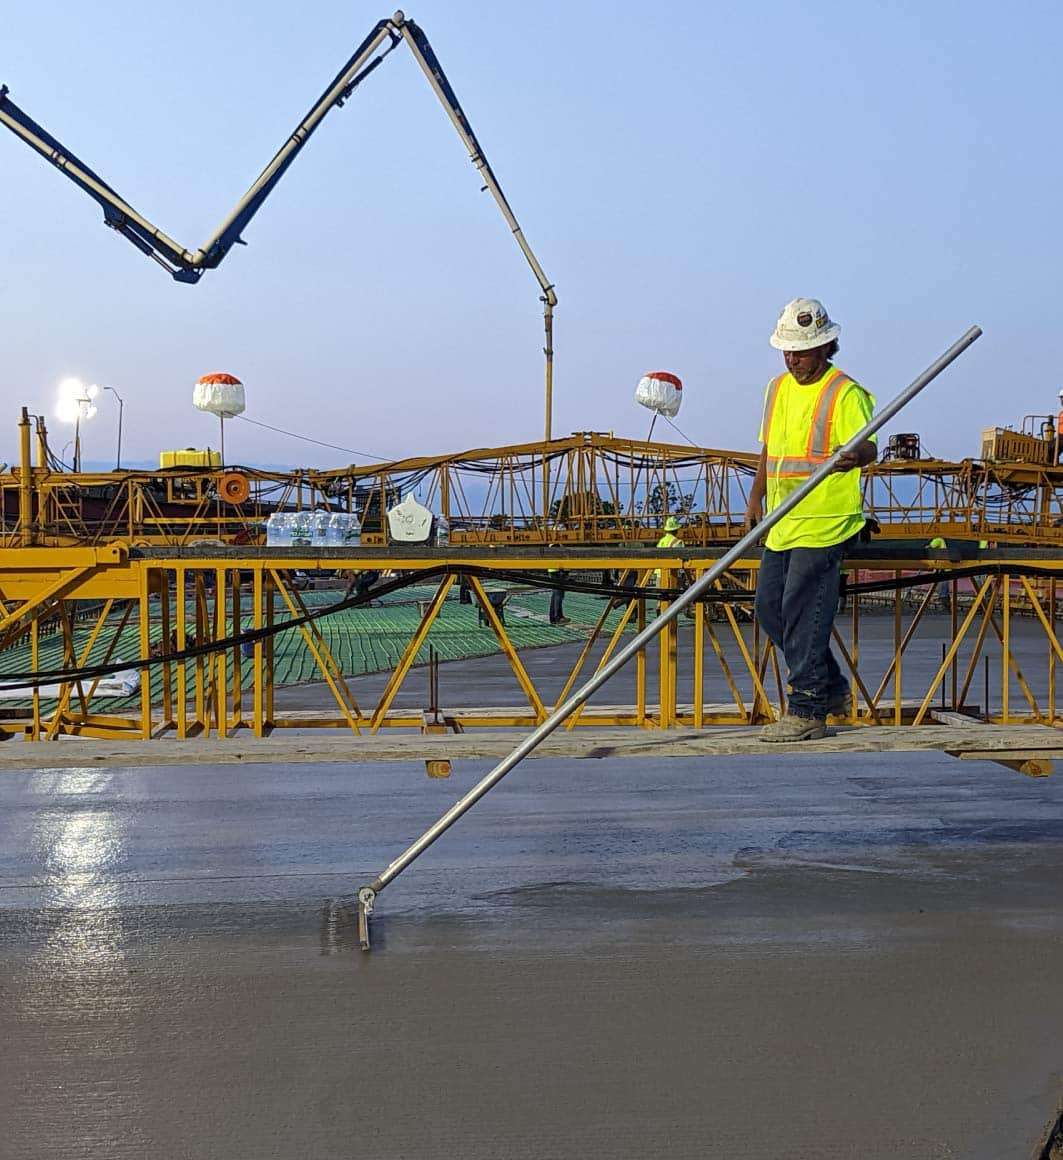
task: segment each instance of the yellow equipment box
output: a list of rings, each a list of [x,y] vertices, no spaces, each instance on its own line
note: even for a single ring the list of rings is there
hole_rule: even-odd
[[[192,448],[187,448],[182,450],[160,451],[160,469],[180,467],[193,468],[216,468],[221,466],[221,456],[219,451],[209,450],[199,450]]]
[[[1054,444],[1052,440],[1047,440],[1006,428],[989,428],[982,431],[981,460],[991,462],[1024,462],[1034,464],[1048,465],[1052,463]]]

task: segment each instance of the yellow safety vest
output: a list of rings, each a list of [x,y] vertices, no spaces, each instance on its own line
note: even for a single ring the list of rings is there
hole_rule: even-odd
[[[773,510],[867,422],[873,409],[873,397],[846,374],[831,366],[816,384],[801,385],[788,373],[775,377],[767,386],[761,437],[766,449],[767,483],[767,510]],[[770,530],[765,545],[776,552],[798,547],[825,547],[845,541],[858,532],[863,524],[859,470],[831,474],[789,514]]]
[[[684,547],[683,541],[672,533],[666,532],[658,541],[656,547],[661,548]],[[653,574],[652,580],[654,584],[659,586],[661,581],[661,573],[660,569],[656,569]]]

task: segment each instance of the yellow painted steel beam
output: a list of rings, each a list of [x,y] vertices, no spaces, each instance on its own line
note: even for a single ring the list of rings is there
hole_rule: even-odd
[[[299,625],[298,630],[313,655],[318,667],[352,731],[360,734],[359,721],[364,722],[361,712],[354,700],[340,670],[316,626],[311,623]],[[277,570],[271,570],[270,575],[277,590],[295,618],[306,615],[306,608],[295,592]]]
[[[1028,662],[1020,667],[1012,651],[1013,617],[1023,611],[1044,635],[1049,667],[1063,659],[1063,648],[1055,632],[1054,573],[1063,574],[1063,559],[1028,558],[1050,577],[987,577],[980,580],[961,619],[955,594],[952,599],[953,641],[931,683],[912,704],[901,699],[899,674],[905,652],[914,645],[933,590],[922,592],[913,616],[899,594],[894,597],[895,655],[874,694],[858,664],[859,599],[854,597],[850,652],[837,624],[837,643],[857,693],[873,719],[918,722],[928,718],[933,699],[951,675],[953,693],[942,701],[963,707],[987,640],[999,645],[1003,704],[996,719],[1056,721],[1054,680],[1046,701],[1036,700]],[[292,567],[294,557],[249,549],[245,553],[128,557],[93,548],[79,560],[110,559],[99,578],[124,592],[135,582],[135,609],[142,658],[150,654],[160,630],[164,652],[229,636],[227,609],[243,618],[239,571],[251,573],[255,627],[264,627],[273,615],[267,588],[276,586],[293,617],[307,612],[301,597],[287,591],[279,575]],[[657,659],[658,707],[649,710],[645,657],[636,662],[636,704],[596,713],[587,708],[572,725],[612,723],[647,726],[753,722],[773,713],[783,702],[774,650],[749,643],[731,604],[714,606],[727,623],[734,642],[725,647],[701,605],[695,613],[693,654],[667,647]],[[186,737],[207,730],[223,733],[250,725],[261,736],[277,725],[306,725],[303,721],[276,720],[272,708],[272,669],[265,662],[270,642],[260,642],[255,668],[258,691],[249,723],[242,716],[243,675],[229,673],[224,652],[194,662],[195,707],[188,711],[186,662],[173,662],[178,688],[166,693],[170,665],[164,663],[154,696],[146,679],[141,682],[139,719],[121,718],[109,724],[93,710],[93,688],[77,688],[80,711],[70,711],[75,689],[65,689],[56,709],[47,713],[37,693],[28,719],[31,736],[91,731],[150,736],[162,728]],[[635,552],[604,556],[569,550],[534,555],[487,552],[451,556],[450,584],[456,573],[471,566],[533,572],[561,564],[572,571],[596,571],[621,561],[638,568],[643,584],[657,566],[665,575],[678,564],[674,553]],[[47,617],[59,617],[67,663],[83,664],[89,652],[73,649],[72,626],[76,600],[68,592],[45,588],[43,602],[20,608],[8,604],[9,627],[27,623],[33,667],[40,665],[40,626]],[[314,726],[342,720],[347,729],[362,716],[320,631],[311,621],[299,631],[323,674],[332,673],[344,718],[315,715]],[[423,620],[372,717],[371,729],[422,726],[421,713],[393,714],[390,704],[428,630]],[[507,710],[505,720],[520,725],[541,721],[544,702],[496,615],[495,633],[527,696],[531,710]],[[57,556],[68,562],[86,549],[26,549],[27,580],[49,577],[81,595],[80,575],[53,567]],[[706,662],[713,662],[733,701],[732,706],[705,705]],[[447,713],[461,727],[499,725],[499,715],[475,710]],[[407,569],[412,557],[398,550],[348,558]],[[753,682],[753,705],[746,706],[731,664],[736,651]],[[689,707],[675,703],[680,677],[693,669],[696,697]],[[576,661],[578,673],[604,629],[604,614]],[[973,650],[961,687],[957,689],[957,664],[960,648]],[[707,565],[692,549],[678,563],[692,572]],[[626,624],[644,612],[644,600],[633,600],[621,615]],[[0,560],[0,592],[6,592],[11,573],[6,552]],[[479,577],[473,577],[489,623],[494,614]],[[1004,691],[1012,674],[1024,696],[1015,704]],[[890,563],[897,574],[921,566],[916,557]],[[193,591],[191,632],[184,594],[190,577]],[[178,595],[172,622],[169,614],[171,575]],[[773,672],[779,697],[769,696],[764,678]],[[945,578],[961,564],[946,562],[937,574]],[[318,566],[336,567],[336,557],[318,558]],[[205,577],[213,579],[212,595],[208,598]],[[412,558],[439,563],[426,553]],[[893,697],[886,697],[892,676]]]
[[[619,646],[624,634],[634,615],[640,618],[640,628],[645,626],[645,600],[635,599],[628,602],[595,668],[596,675],[610,659]],[[646,677],[645,652],[641,651],[636,659],[636,693],[643,720],[645,717],[646,693],[645,685]],[[582,667],[583,657],[582,653],[555,703],[555,708],[564,702],[575,685]],[[566,731],[573,731],[585,713],[589,712],[589,702],[585,702],[571,714],[565,724]],[[654,570],[648,570],[637,580],[641,584],[649,583]],[[608,608],[601,618],[603,623],[608,612]],[[584,653],[589,651],[589,641]]]
[[[441,581],[433,598],[424,612],[420,622],[402,656],[397,664],[376,708],[370,716],[370,733],[376,733],[383,722],[389,708],[402,683],[413,664],[433,622],[438,615],[448,591],[454,584],[457,578],[455,574],[450,574]]]
[[[918,725],[924,718],[930,708],[930,704],[959,649],[966,633],[974,619],[982,600],[988,596],[987,613],[991,616],[992,604],[997,586],[994,582],[994,578],[989,577],[982,584],[961,627],[960,631],[948,648],[945,655],[917,712],[914,724]],[[900,700],[899,694],[897,700],[899,710]],[[899,662],[896,671],[901,671]]]
[[[61,685],[60,695],[46,734],[46,739],[51,740],[58,734],[66,715],[72,693],[77,687],[81,705],[81,713],[77,716],[83,720],[87,715],[87,706],[98,680],[91,683],[88,697],[84,693],[82,682],[66,682]],[[80,654],[71,658],[75,666],[80,667],[86,665],[102,629],[109,617],[113,602],[109,600],[100,611],[88,640]]]
[[[519,683],[537,718],[537,723],[547,718],[546,710],[517,652],[510,641],[502,620],[478,578],[470,575],[469,580],[471,589],[478,599],[491,628]]]

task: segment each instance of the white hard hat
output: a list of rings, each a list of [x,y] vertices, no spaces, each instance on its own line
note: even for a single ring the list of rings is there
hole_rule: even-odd
[[[770,342],[774,348],[785,351],[802,351],[824,345],[836,339],[840,333],[840,326],[831,321],[824,307],[818,300],[807,298],[797,298],[787,304],[780,315]]]

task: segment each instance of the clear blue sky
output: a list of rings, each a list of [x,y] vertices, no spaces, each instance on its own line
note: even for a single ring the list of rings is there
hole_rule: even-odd
[[[629,2],[522,5],[476,0],[411,0],[406,13],[425,29],[557,294],[554,434],[590,429],[644,437],[650,416],[632,401],[638,376],[654,368],[680,374],[687,390],[678,426],[704,446],[753,449],[763,385],[780,361],[766,341],[782,303],[797,295],[819,296],[843,327],[840,364],[886,401],[974,322],[986,335],[889,430],[916,430],[937,456],[977,456],[981,429],[1056,410],[1060,186],[1058,49],[1063,9],[1054,3],[926,1],[643,5]],[[0,128],[1,460],[14,457],[18,406],[52,414],[57,382],[67,374],[114,386],[126,399],[123,458],[155,461],[159,449],[216,443],[216,421],[191,408],[194,379],[224,369],[246,382],[249,417],[381,456],[441,453],[542,437],[542,312],[535,280],[410,54],[402,46],[317,133],[221,267],[194,286],[180,285],[102,224],[99,207],[7,131]],[[189,0],[179,5],[59,0],[0,9],[0,77],[17,103],[171,237],[194,249],[213,231],[386,8],[328,0],[316,5]],[[226,445],[232,462],[338,466],[352,459],[234,421]],[[85,436],[84,460],[107,460],[114,443],[115,401],[107,395]],[[56,449],[70,436],[52,419]]]

